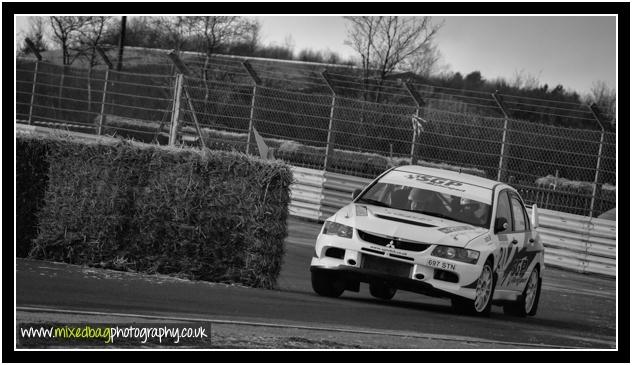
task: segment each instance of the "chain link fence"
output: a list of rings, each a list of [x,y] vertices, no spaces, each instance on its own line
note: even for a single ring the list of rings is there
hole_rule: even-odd
[[[614,207],[616,194],[616,133],[612,130],[571,128],[555,124],[562,109],[568,112],[567,118],[587,119],[588,108],[580,105],[565,105],[504,95],[502,105],[492,95],[470,90],[458,90],[394,81],[362,80],[338,70],[326,71],[316,66],[284,66],[274,62],[210,59],[191,58],[187,61],[188,73],[182,76],[173,64],[154,64],[142,74],[140,65],[134,65],[135,72],[119,72],[98,67],[91,70],[18,59],[16,71],[16,117],[20,122],[92,133],[113,134],[142,141],[169,144],[172,127],[177,124],[177,135],[170,142],[202,145],[215,149],[258,153],[253,134],[255,130],[272,149],[274,157],[294,165],[365,177],[375,177],[390,166],[413,163],[458,170],[510,183],[520,190],[527,203],[535,203],[544,208],[585,215],[597,215]],[[539,113],[547,123],[515,117],[520,111],[526,119],[527,113]]]

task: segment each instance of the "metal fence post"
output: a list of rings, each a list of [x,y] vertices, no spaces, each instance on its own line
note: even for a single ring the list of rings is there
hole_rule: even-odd
[[[109,81],[109,74],[110,70],[106,68],[105,74],[103,90],[101,105],[100,115],[98,129],[97,134],[100,135],[102,134],[102,128],[104,123],[105,117],[105,110],[106,102],[107,88]]]
[[[37,77],[39,65],[39,61],[36,61],[34,71],[33,84],[32,88],[30,104],[29,108],[28,123],[30,126],[32,123],[32,119],[33,109],[35,98],[35,94],[37,81]]]
[[[42,61],[42,57],[39,51],[39,50],[31,40],[27,37],[24,40],[27,46],[30,50],[36,57],[38,61]]]
[[[507,159],[508,152],[507,141],[507,137],[508,123],[509,117],[506,111],[499,94],[498,90],[491,94],[504,116],[504,122],[499,163],[497,178],[497,181],[502,181],[504,174],[503,172],[506,171]]]
[[[323,166],[324,171],[328,170],[331,164],[334,147],[335,140],[334,117],[336,97],[336,93],[333,88],[332,84],[327,76],[326,69],[320,73],[331,92],[332,98],[330,109],[330,113],[328,129],[326,147],[326,151],[325,158]]]
[[[595,103],[594,103],[589,106],[591,112],[593,116],[597,122],[601,130],[601,134],[598,153],[597,161],[595,171],[595,176],[593,186],[592,196],[590,206],[589,217],[593,216],[595,202],[597,194],[597,187],[599,179],[599,174],[602,156],[602,151],[605,133],[605,130],[602,122],[599,116],[599,111]]]
[[[173,104],[173,108],[169,138],[169,145],[174,146],[176,142],[178,125],[179,121],[180,107],[180,103],[182,91],[183,79],[184,74],[177,74],[176,77]]]
[[[415,117],[420,118],[420,110],[425,104],[425,103],[417,91],[406,82],[403,83],[406,90],[413,100],[416,105]],[[413,132],[411,144],[411,153],[410,151],[411,159],[411,163],[412,165],[416,164],[417,160],[417,136],[416,129],[413,125]]]
[[[250,154],[250,149],[252,141],[252,137],[254,128],[254,121],[255,103],[257,90],[257,86],[261,85],[261,80],[247,59],[246,61],[242,62],[242,66],[244,67],[254,83],[253,87],[251,105],[247,138],[246,147],[246,154]]]

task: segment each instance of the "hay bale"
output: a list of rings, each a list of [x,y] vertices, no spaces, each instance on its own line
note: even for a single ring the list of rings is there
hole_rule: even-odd
[[[126,142],[109,145],[57,138],[37,139],[25,137],[24,143],[43,144],[48,151],[46,158],[50,166],[43,207],[39,213],[39,236],[35,239],[31,257],[48,260],[112,268],[123,268],[141,272],[173,274],[194,279],[235,283],[270,288],[274,286],[281,267],[292,174],[288,166],[280,162],[269,162],[230,152],[143,146]]]

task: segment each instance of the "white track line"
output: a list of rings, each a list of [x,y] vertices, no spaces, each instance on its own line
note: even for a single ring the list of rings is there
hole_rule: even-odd
[[[488,340],[470,337],[452,336],[447,336],[430,334],[387,331],[364,330],[300,325],[277,324],[269,323],[201,318],[151,315],[109,312],[58,309],[45,307],[25,307],[17,306],[15,311],[38,312],[46,312],[71,314],[129,317],[175,321],[207,322],[219,324],[258,326],[281,328],[286,328],[323,331],[352,333],[361,334],[409,337],[436,340],[504,345],[511,346],[522,346],[538,348],[563,349],[567,348],[572,349],[586,349],[582,347],[566,346],[557,346],[542,344],[537,344]]]

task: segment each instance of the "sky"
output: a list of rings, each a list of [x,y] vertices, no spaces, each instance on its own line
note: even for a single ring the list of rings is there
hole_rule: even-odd
[[[442,56],[441,62],[450,71],[464,75],[479,70],[484,78],[491,79],[502,77],[510,81],[519,73],[535,76],[542,85],[546,83],[551,88],[561,83],[567,90],[574,90],[581,94],[588,93],[596,80],[605,81],[609,87],[615,87],[616,69],[616,18],[603,16],[433,16],[435,22],[445,22],[435,38]],[[262,25],[262,39],[264,44],[284,44],[290,35],[296,52],[307,47],[316,50],[331,50],[346,58],[354,55],[352,48],[345,45],[347,22],[341,16],[257,16]],[[27,22],[25,17],[16,17],[16,31],[25,30]]]
[[[437,35],[436,42],[442,55],[442,63],[452,71],[465,75],[473,71],[480,71],[486,80],[501,77],[510,80],[518,73],[536,76],[542,84],[547,83],[550,88],[560,84],[581,94],[589,92],[594,81],[603,80],[611,87],[615,87],[616,53],[616,17],[558,16],[449,16],[445,17],[434,17],[435,22],[444,24]],[[346,36],[346,22],[342,17],[324,16],[263,16],[257,18],[262,22],[263,41],[283,44],[286,37],[291,34],[296,48],[329,49],[346,57],[353,56],[353,50],[344,44]]]

